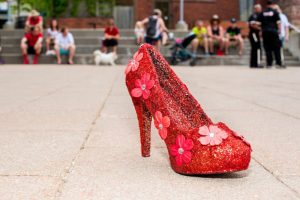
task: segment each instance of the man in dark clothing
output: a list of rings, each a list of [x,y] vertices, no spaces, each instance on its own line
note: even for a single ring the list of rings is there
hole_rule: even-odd
[[[267,2],[268,6],[266,10],[265,10],[259,15],[257,21],[259,22],[257,23],[261,25],[262,30],[263,42],[266,55],[267,59],[267,66],[268,68],[272,67],[273,61],[273,54],[274,52],[276,63],[276,65],[281,68],[282,67],[281,54],[280,50],[281,48],[281,43],[279,38],[279,34],[281,29],[281,24],[280,17],[278,12],[272,8],[274,4],[273,0],[268,0]]]
[[[234,18],[232,18],[231,21],[231,25],[227,28],[225,36],[225,54],[228,54],[229,46],[232,44],[238,47],[239,55],[243,55],[242,54],[244,43],[244,41],[241,34],[241,30],[237,25],[237,20]]]
[[[260,4],[256,4],[255,6],[254,4],[254,13],[250,16],[248,20],[249,26],[249,35],[248,37],[251,44],[250,66],[252,68],[262,68],[263,66],[261,65],[262,53],[261,43],[260,36],[260,28],[257,24],[257,19],[261,12],[262,12],[262,8]]]

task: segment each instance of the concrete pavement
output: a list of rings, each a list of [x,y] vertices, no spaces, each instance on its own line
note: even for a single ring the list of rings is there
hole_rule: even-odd
[[[300,68],[289,68],[285,70],[268,69],[255,70],[244,67],[176,67],[175,70],[187,85],[192,93],[198,100],[206,112],[215,122],[224,121],[234,130],[243,135],[251,142],[253,149],[253,158],[249,170],[225,175],[198,177],[184,176],[174,173],[170,167],[166,149],[155,130],[152,131],[152,150],[150,158],[141,158],[137,122],[133,107],[124,84],[124,66],[110,67],[76,66],[41,66],[29,67],[13,65],[0,66],[0,200],[85,200],[118,199],[199,199],[250,200],[255,199],[290,200],[300,200]]]

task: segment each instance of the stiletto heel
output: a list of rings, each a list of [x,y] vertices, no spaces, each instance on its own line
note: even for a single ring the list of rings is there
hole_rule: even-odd
[[[139,102],[132,100],[134,101],[134,105],[136,112],[138,120],[140,132],[141,151],[141,155],[144,157],[150,157],[151,139],[151,124],[152,118],[151,114],[148,110],[143,102]]]
[[[239,171],[247,169],[251,159],[251,147],[249,143],[245,141],[243,137],[238,135],[223,123],[214,123],[205,113],[198,102],[190,93],[187,87],[177,76],[166,61],[157,50],[150,45],[144,44],[133,57],[126,69],[126,85],[133,102],[137,115],[140,129],[141,149],[142,156],[146,157],[150,156],[151,125],[152,115],[154,118],[154,124],[162,140],[164,140],[168,150],[171,166],[174,171],[180,174],[215,174]]]

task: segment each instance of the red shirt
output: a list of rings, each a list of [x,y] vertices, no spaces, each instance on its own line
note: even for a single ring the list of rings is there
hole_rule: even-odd
[[[112,28],[110,27],[106,27],[104,33],[112,36],[115,36],[119,34],[119,31],[117,27],[112,27]]]
[[[29,46],[33,47],[35,45],[39,38],[43,38],[43,34],[39,33],[40,34],[35,35],[31,33],[26,33],[24,37],[27,39],[27,42]]]
[[[32,17],[29,17],[29,23],[31,26],[35,26],[36,25],[42,21],[42,17],[40,16],[34,17],[30,16]]]

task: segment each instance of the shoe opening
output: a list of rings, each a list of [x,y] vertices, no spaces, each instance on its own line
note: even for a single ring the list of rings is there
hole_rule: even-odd
[[[165,59],[159,54],[151,48],[147,49],[150,56],[156,72],[158,77],[158,79],[160,86],[174,101],[185,117],[190,123],[192,127],[198,127],[202,125],[204,121],[210,121],[206,114],[205,114],[195,98],[190,94],[187,88],[176,75],[171,68]]]

